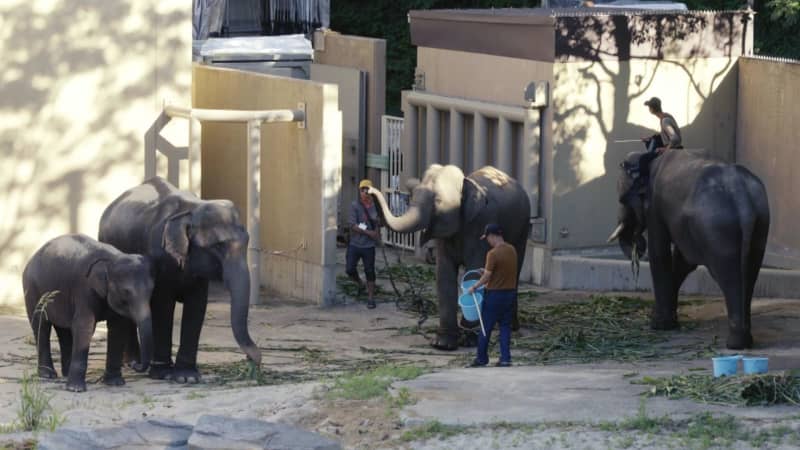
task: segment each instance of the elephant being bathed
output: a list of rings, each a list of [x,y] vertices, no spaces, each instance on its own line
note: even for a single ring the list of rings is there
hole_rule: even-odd
[[[412,180],[408,187],[412,192],[409,209],[400,217],[393,216],[382,194],[377,189],[371,188],[370,193],[377,198],[386,226],[396,232],[407,233],[423,230],[420,245],[434,238],[436,243],[436,280],[440,323],[436,339],[430,344],[435,348],[445,350],[457,350],[459,343],[459,329],[457,320],[458,276],[460,265],[469,270],[483,267],[489,247],[480,237],[487,223],[497,223],[503,228],[505,240],[514,246],[518,257],[518,275],[522,267],[529,230],[530,216],[530,203],[528,195],[518,182],[506,174],[493,167],[484,167],[465,177],[461,169],[452,165],[445,166],[434,164],[428,168],[421,181]],[[516,305],[514,311],[514,323],[516,323]]]
[[[752,347],[751,322],[751,304],[753,292],[765,252],[770,221],[768,198],[763,184],[755,175],[741,166],[702,159],[684,150],[669,150],[651,162],[649,170],[650,176],[647,184],[634,181],[640,174],[639,162],[642,152],[631,153],[623,163],[618,185],[620,208],[618,225],[608,240],[618,239],[625,256],[641,256],[647,246],[655,299],[652,327],[656,329],[677,328],[677,296],[682,283],[698,265],[705,265],[724,294],[727,310],[729,331],[727,347],[733,349]],[[642,236],[646,230],[647,240]]]
[[[202,200],[191,194],[179,190],[161,178],[156,177],[125,192],[107,207],[101,218],[99,238],[126,252],[148,255],[155,266],[155,284],[151,300],[154,343],[153,359],[150,368],[150,376],[159,379],[167,378],[180,382],[199,382],[200,376],[197,366],[198,345],[207,307],[209,280],[221,280],[230,294],[230,312],[231,326],[235,340],[250,360],[260,365],[262,354],[250,337],[247,326],[250,291],[250,279],[246,258],[249,235],[240,221],[233,203],[227,200]],[[172,333],[174,312],[177,301],[183,303],[180,333],[180,344],[174,365],[172,361]],[[136,343],[136,339],[130,339],[131,346]]]

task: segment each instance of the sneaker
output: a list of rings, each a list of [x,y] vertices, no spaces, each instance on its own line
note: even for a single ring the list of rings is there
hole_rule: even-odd
[[[509,367],[513,364],[509,361],[499,361],[496,363],[496,367]]]
[[[475,368],[484,367],[488,364],[486,363],[482,363],[476,359],[475,359],[467,366],[465,367],[470,368]]]
[[[367,303],[367,308],[370,309],[375,309],[376,307],[376,302],[373,300],[369,300]]]

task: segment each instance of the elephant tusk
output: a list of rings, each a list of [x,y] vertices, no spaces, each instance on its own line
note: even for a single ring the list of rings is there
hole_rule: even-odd
[[[619,235],[622,231],[624,227],[622,223],[619,223],[615,230],[613,231],[607,240],[607,243],[610,243],[617,239]]]

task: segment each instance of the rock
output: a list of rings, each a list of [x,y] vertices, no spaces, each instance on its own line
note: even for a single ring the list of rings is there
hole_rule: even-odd
[[[78,448],[88,450],[114,448],[122,447],[132,449],[184,449],[193,430],[190,425],[171,420],[154,418],[146,420],[129,422],[119,426],[93,429],[86,427],[62,428],[52,433],[46,434],[39,442],[37,448],[47,450],[74,449]]]
[[[289,425],[274,423],[253,419],[239,419],[210,415],[205,415],[200,417],[188,442],[188,448],[192,450],[233,449],[242,450],[246,449],[293,450],[340,450],[341,446],[338,442],[314,433]]]

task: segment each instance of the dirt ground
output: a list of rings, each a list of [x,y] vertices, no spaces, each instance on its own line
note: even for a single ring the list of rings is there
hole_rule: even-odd
[[[416,332],[417,317],[398,311],[390,298],[380,299],[377,310],[366,310],[363,302],[345,298],[337,306],[322,308],[291,300],[270,298],[264,305],[251,308],[250,333],[263,352],[263,366],[268,370],[259,385],[235,380],[244,370],[242,353],[238,350],[229,328],[228,306],[219,290],[208,308],[199,357],[204,382],[196,385],[181,385],[150,379],[126,370],[126,386],[113,388],[99,383],[105,359],[105,326],[100,323],[92,343],[88,392],[76,394],[63,390],[63,380],[43,383],[53,406],[65,419],[65,425],[103,426],[146,417],[163,417],[193,423],[200,415],[210,413],[287,422],[340,439],[347,448],[451,448],[469,444],[471,439],[450,437],[451,441],[399,440],[411,426],[402,420],[401,407],[392,408],[385,396],[368,400],[338,400],[327,395],[336,375],[375,366],[387,361],[424,367],[430,372],[462,367],[473,358],[474,348],[465,348],[455,352],[439,352],[428,347],[426,334],[437,324],[435,316],[422,325],[423,333]],[[770,356],[770,370],[800,368],[800,302],[776,299],[755,299],[752,317],[756,347],[751,353]],[[21,376],[35,367],[36,354],[28,321],[23,311],[5,309],[0,316],[0,425],[14,422],[19,402]],[[698,299],[681,307],[680,313],[700,326],[672,334],[670,340],[701,339],[723,352],[727,324],[722,299]],[[570,427],[542,430],[538,438],[548,440],[517,448],[594,447],[590,432],[581,433]],[[528,301],[546,304],[588,299],[593,293],[551,291],[525,286],[521,290],[535,290],[539,294]],[[649,447],[653,445],[632,437],[628,441],[599,445],[603,447]],[[505,432],[503,439],[491,441],[498,448],[514,447]],[[522,330],[515,338],[537,333],[536,327]],[[180,310],[176,315],[175,339],[178,343]],[[3,441],[20,435],[0,435],[0,448]],[[628,293],[648,299],[648,293]]]

